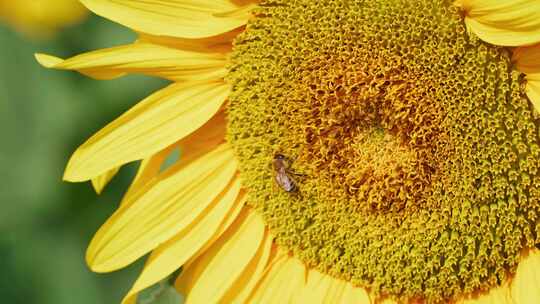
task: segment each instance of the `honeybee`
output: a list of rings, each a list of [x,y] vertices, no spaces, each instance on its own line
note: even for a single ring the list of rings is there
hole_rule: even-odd
[[[289,166],[290,166],[289,162],[285,156],[281,154],[275,154],[273,160],[274,177],[276,182],[284,191],[289,192],[297,192],[298,188],[295,180],[290,176],[295,173],[289,172]]]

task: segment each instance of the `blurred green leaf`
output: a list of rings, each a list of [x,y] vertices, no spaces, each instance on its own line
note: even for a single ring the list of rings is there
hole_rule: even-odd
[[[141,297],[138,301],[139,304],[179,304],[183,303],[183,299],[182,295],[178,293],[174,287],[164,283],[161,283],[156,286],[152,288],[152,294],[145,297]]]
[[[100,196],[96,195],[89,183],[71,184],[62,181],[63,170],[72,152],[92,134],[146,96],[166,85],[166,81],[140,76],[130,76],[111,81],[97,81],[72,72],[46,70],[36,63],[33,56],[34,52],[44,52],[65,57],[89,50],[131,42],[136,36],[129,30],[102,18],[94,17],[84,23],[59,33],[53,41],[30,41],[0,24],[0,126],[0,165],[2,169],[0,191],[0,263],[2,271],[0,282],[0,298],[2,303],[41,303],[68,304],[119,303],[134,281],[142,266],[142,260],[116,273],[98,274],[89,271],[84,259],[86,247],[95,232],[116,209],[134,174],[137,165],[126,165]]]
[[[178,270],[166,278],[141,292],[138,297],[137,304],[180,304],[184,302],[184,297],[180,294],[177,291],[174,287],[174,282],[180,271]]]

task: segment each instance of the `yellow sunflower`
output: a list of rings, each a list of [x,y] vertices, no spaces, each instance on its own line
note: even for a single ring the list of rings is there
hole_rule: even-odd
[[[32,36],[39,37],[49,36],[62,27],[75,24],[85,18],[89,14],[84,6],[76,0],[0,0],[0,20],[11,25],[16,30]]]
[[[82,0],[91,11],[137,31],[139,39],[132,44],[86,53],[66,60],[38,53],[37,60],[48,68],[74,70],[99,79],[109,79],[133,72],[167,78],[173,83],[145,99],[90,138],[72,155],[63,178],[71,182],[91,180],[98,193],[124,164],[141,159],[139,170],[119,207],[94,236],[86,254],[90,269],[99,272],[115,271],[150,253],[142,272],[123,302],[134,303],[139,292],[182,268],[175,285],[189,303],[328,303],[429,302],[540,303],[540,192],[540,0],[369,0],[294,0],[241,1],[237,0]],[[165,158],[179,149],[182,157],[173,165],[162,169]]]

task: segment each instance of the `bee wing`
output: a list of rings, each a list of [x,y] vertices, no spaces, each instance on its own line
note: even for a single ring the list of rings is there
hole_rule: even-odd
[[[276,173],[275,177],[276,183],[284,190],[288,192],[292,192],[296,190],[296,185],[294,180],[289,176],[287,174],[284,170],[280,170]]]

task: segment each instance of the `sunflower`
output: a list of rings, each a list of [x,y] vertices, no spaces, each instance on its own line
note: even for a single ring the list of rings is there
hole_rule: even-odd
[[[64,26],[72,25],[82,20],[88,15],[88,11],[78,1],[74,0],[0,0],[0,20],[10,25],[16,30],[35,37],[44,37],[49,36]]]
[[[135,30],[139,37],[134,43],[79,55],[66,60],[38,53],[36,58],[44,67],[77,71],[98,79],[112,79],[132,72],[170,79],[171,85],[151,95],[88,139],[71,157],[63,179],[74,182],[91,180],[98,193],[124,164],[141,159],[140,168],[118,209],[97,232],[87,250],[87,263],[96,273],[117,270],[150,253],[142,272],[123,301],[132,304],[141,291],[182,268],[175,285],[189,303],[309,303],[442,302],[539,303],[540,299],[540,254],[536,248],[540,242],[540,113],[540,1],[520,0],[399,0],[351,1],[276,0],[250,1],[227,0],[190,1],[82,0],[91,11]],[[163,165],[169,154],[179,150],[182,157],[171,167]]]

